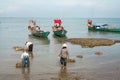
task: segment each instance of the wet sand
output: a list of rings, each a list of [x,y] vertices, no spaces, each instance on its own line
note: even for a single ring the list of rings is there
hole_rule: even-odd
[[[120,43],[120,40],[114,40],[102,38],[71,38],[66,41],[70,42],[74,44],[78,44],[85,48],[92,47],[90,48],[97,46],[108,46],[112,45],[116,43]]]

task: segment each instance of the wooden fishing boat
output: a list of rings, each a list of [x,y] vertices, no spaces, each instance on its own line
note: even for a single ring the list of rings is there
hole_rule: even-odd
[[[58,27],[54,26],[52,27],[54,34],[55,35],[61,37],[65,37],[67,32],[63,27]]]
[[[53,31],[56,36],[58,36],[62,37],[66,36],[67,31],[65,30],[56,30],[58,31]]]
[[[46,37],[51,33],[49,31],[43,32],[42,31],[40,32],[33,31],[30,33],[34,36],[39,37]]]
[[[34,20],[30,20],[29,23],[28,29],[31,33],[33,36],[40,37],[47,37],[50,33],[51,32],[47,31],[40,30],[40,26],[36,26],[36,21]],[[32,25],[30,25],[31,22]]]
[[[91,27],[92,26],[88,26],[88,30],[93,31],[98,31],[111,32],[120,32],[120,28],[111,27],[107,25],[103,26],[105,25],[94,25]]]
[[[101,24],[103,25],[99,24],[92,24],[92,20],[90,18],[88,21],[88,30],[93,31],[98,31],[111,32],[120,32],[120,28],[113,27],[107,24]]]
[[[54,35],[61,37],[65,37],[67,32],[64,28],[62,25],[61,27],[62,21],[61,19],[54,19],[54,26],[52,26],[52,29],[54,33]]]

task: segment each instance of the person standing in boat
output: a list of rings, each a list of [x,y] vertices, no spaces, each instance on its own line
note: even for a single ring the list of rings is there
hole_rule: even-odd
[[[54,19],[54,24],[56,27],[60,27],[62,23],[62,20],[60,19]]]
[[[26,46],[28,51],[31,52],[33,51],[33,43],[28,41],[28,42],[25,43]]]
[[[67,61],[69,58],[69,54],[67,49],[67,45],[65,44],[63,44],[62,47],[61,51],[59,55],[60,58],[61,68],[64,68],[62,69],[66,68],[67,62]]]
[[[34,29],[38,32],[40,32],[40,26],[36,26],[36,29]]]
[[[88,27],[93,27],[92,20],[93,19],[88,19]]]
[[[33,31],[36,25],[36,21],[34,20],[29,20],[29,24],[28,29],[32,31]]]
[[[61,19],[57,19],[58,26],[61,27],[62,21]]]

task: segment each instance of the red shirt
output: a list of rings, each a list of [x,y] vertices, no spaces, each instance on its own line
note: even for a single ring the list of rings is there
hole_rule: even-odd
[[[61,19],[54,19],[54,23],[57,24],[55,23],[61,24],[62,24],[62,23]]]

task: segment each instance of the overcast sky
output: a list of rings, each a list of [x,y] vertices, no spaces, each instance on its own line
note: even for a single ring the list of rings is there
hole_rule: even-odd
[[[0,17],[69,17],[88,18],[120,18],[120,0],[0,0]]]

